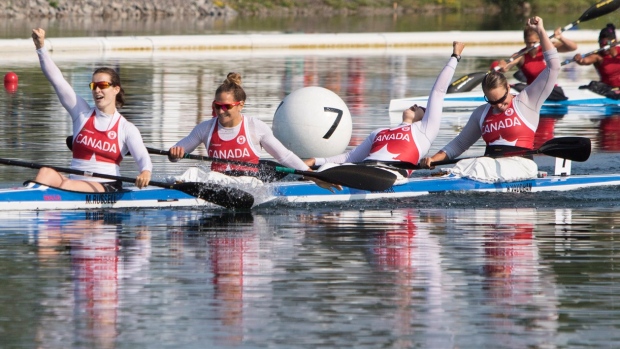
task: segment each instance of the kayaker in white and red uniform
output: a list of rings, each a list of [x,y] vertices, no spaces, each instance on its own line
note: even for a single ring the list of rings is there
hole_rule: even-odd
[[[70,168],[82,171],[116,176],[120,175],[120,164],[124,155],[130,152],[138,165],[140,173],[136,178],[135,185],[140,188],[147,186],[151,178],[152,166],[151,160],[138,129],[116,110],[124,105],[124,92],[121,86],[120,77],[114,69],[104,67],[96,69],[92,76],[90,87],[95,104],[94,109],[82,97],[78,96],[71,86],[64,78],[61,72],[52,60],[44,44],[45,31],[40,28],[33,30],[32,35],[43,73],[51,83],[62,105],[70,114],[73,124],[73,157]],[[45,167],[40,170],[34,181],[42,184],[63,189],[90,192],[119,191],[122,187],[122,182],[98,178],[72,175],[68,177],[50,168]]]
[[[208,157],[258,164],[261,146],[282,165],[299,170],[312,171],[300,158],[282,144],[274,135],[270,127],[262,121],[253,117],[242,114],[242,110],[245,104],[246,94],[241,85],[241,76],[234,72],[228,74],[226,79],[216,90],[215,99],[212,103],[212,112],[214,117],[195,126],[189,135],[179,141],[169,149],[169,161],[177,161],[187,153],[194,151],[199,145],[203,144],[207,150]],[[211,165],[211,173],[192,168],[177,180],[194,181],[238,182],[245,179],[254,180],[253,176],[258,176],[258,168],[250,166],[235,165],[214,161]],[[341,186],[333,186],[315,179],[311,179],[324,188],[333,187],[341,190]],[[224,173],[225,177],[217,173]],[[245,177],[236,179],[231,177]]]
[[[426,108],[414,105],[403,112],[403,120],[400,125],[390,128],[381,128],[374,131],[359,145],[348,152],[326,158],[317,158],[307,159],[305,163],[311,166],[321,166],[327,163],[355,163],[365,161],[374,161],[378,162],[389,161],[401,161],[417,164],[428,151],[439,132],[444,98],[465,45],[455,41],[453,45],[453,53],[449,61],[438,76],[429,96],[428,103]]]
[[[488,103],[475,108],[463,130],[448,145],[431,157],[422,159],[420,165],[429,169],[433,166],[433,162],[456,158],[482,137],[487,145],[486,154],[497,154],[501,152],[513,152],[533,149],[535,136],[539,121],[541,108],[545,100],[553,89],[560,70],[560,60],[557,50],[546,35],[542,20],[539,16],[528,19],[528,25],[536,30],[541,39],[541,44],[547,66],[532,83],[516,96],[512,95],[506,78],[501,72],[491,71],[482,82],[483,92]],[[492,182],[516,180],[535,177],[537,173],[537,165],[533,160],[517,157],[495,159],[483,157],[470,160],[462,160],[455,167],[457,173],[473,179]]]
[[[587,88],[606,97],[616,99],[620,99],[620,90],[617,89],[620,87],[620,55],[618,55],[618,50],[616,46],[617,42],[615,30],[615,26],[610,22],[600,32],[598,41],[601,48],[610,45],[609,49],[584,57],[579,54],[574,56],[575,62],[580,65],[594,65],[600,77],[600,81],[592,81],[590,84],[579,88]]]
[[[540,43],[540,37],[535,28],[526,26],[523,33],[524,42],[526,46],[525,50],[532,49],[529,52],[519,57],[508,63],[503,60],[498,62],[498,68],[500,72],[505,73],[516,65],[525,78],[525,84],[518,84],[511,86],[516,90],[521,91],[527,85],[531,84],[546,67],[546,63]],[[554,32],[553,43],[559,53],[572,52],[578,48],[577,44],[563,35],[562,28],[558,27]],[[551,94],[547,99],[551,101],[559,101],[568,99],[560,86],[555,86]]]

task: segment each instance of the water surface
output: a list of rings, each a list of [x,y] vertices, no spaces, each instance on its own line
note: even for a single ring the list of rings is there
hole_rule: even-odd
[[[365,348],[536,347],[613,347],[618,341],[617,276],[617,187],[560,193],[482,194],[451,193],[396,201],[264,208],[245,213],[191,210],[129,210],[58,212],[12,212],[0,214],[0,342],[8,347],[83,348],[185,347],[296,348],[337,347]],[[246,112],[270,123],[277,105],[287,94],[303,86],[318,85],[334,90],[348,105],[354,125],[350,147],[361,142],[372,129],[389,125],[388,100],[426,94],[449,54],[428,56],[413,51],[399,54],[322,53],[238,54],[218,58],[207,54],[104,56],[94,61],[77,57],[55,56],[58,65],[79,94],[90,100],[88,85],[93,68],[107,64],[120,70],[129,103],[120,111],[140,129],[147,145],[165,149],[189,132],[196,123],[209,118],[214,90],[229,71],[240,71],[248,97]],[[4,125],[0,138],[0,157],[68,167],[71,157],[64,138],[72,133],[70,120],[38,66],[34,58],[0,63],[0,71],[16,71],[21,79],[16,94],[0,91],[0,120]],[[619,171],[618,115],[587,110],[543,117],[545,136],[587,136],[593,140],[593,155],[586,163],[573,163],[573,173],[606,173]],[[455,136],[466,121],[466,113],[446,113],[433,152]],[[37,174],[33,169],[3,165],[0,172],[1,187],[15,186]],[[164,157],[153,155],[155,179],[182,172],[191,162],[171,164]],[[576,84],[596,78],[592,68],[563,70],[561,84]],[[489,57],[463,57],[455,76],[488,68]],[[552,171],[553,160],[543,156],[536,159],[541,169]],[[130,157],[121,166],[124,176],[137,173]],[[482,154],[479,143],[465,155]]]

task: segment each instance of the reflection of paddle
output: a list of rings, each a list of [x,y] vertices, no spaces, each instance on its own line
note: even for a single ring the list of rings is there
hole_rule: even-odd
[[[540,148],[533,150],[528,150],[509,152],[503,152],[499,154],[489,155],[489,157],[498,158],[516,156],[545,155],[584,163],[589,158],[591,151],[591,142],[589,138],[583,137],[558,137],[545,142]],[[403,162],[385,162],[382,164],[401,169],[421,169],[420,165]],[[479,157],[468,157],[466,158],[459,158],[440,161],[432,163],[433,167],[458,163],[460,160],[477,158]]]
[[[206,161],[210,161],[257,168],[261,170],[273,171],[286,174],[296,174],[319,179],[326,182],[369,191],[382,191],[391,187],[394,183],[396,179],[396,175],[388,171],[370,167],[353,165],[349,166],[337,166],[319,172],[309,171],[302,171],[281,166],[277,163],[272,161],[268,163],[257,164],[239,161],[199,156],[198,155],[184,154],[184,158]],[[169,151],[150,148],[147,147],[148,152],[153,154],[168,155]]]
[[[587,9],[577,20],[565,26],[560,30],[563,32],[572,28],[579,24],[602,16],[611,13],[620,7],[620,0],[601,0],[596,4]],[[538,43],[528,48],[524,48],[516,53],[507,60],[507,63],[513,62],[516,59],[526,54],[540,45]],[[455,83],[460,80],[468,77],[470,75],[477,74],[479,73],[472,73],[455,80]],[[469,91],[477,85],[468,84]],[[555,33],[549,36],[550,39],[554,37]],[[482,82],[483,75],[479,82]],[[493,69],[499,69],[497,66]],[[465,92],[464,90],[458,92]]]
[[[255,201],[251,194],[235,188],[225,187],[219,185],[206,183],[196,183],[194,182],[173,184],[161,182],[151,181],[148,185],[177,190],[227,208],[234,209],[250,209]],[[135,183],[135,178],[94,173],[67,168],[57,167],[13,160],[0,158],[0,163],[7,165],[11,165],[36,169],[40,169],[44,167],[53,169],[60,172],[84,176],[108,179],[132,183]]]

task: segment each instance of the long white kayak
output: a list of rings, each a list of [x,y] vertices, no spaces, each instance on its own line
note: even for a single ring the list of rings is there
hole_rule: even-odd
[[[359,200],[393,199],[447,192],[512,192],[516,193],[572,190],[582,188],[620,185],[620,174],[549,176],[516,182],[494,183],[485,183],[450,175],[435,177],[419,177],[409,178],[406,183],[393,186],[386,191],[374,192],[344,187],[342,191],[331,192],[317,186],[314,182],[304,181],[275,182],[266,184],[255,193],[255,206],[270,204],[340,202]],[[0,211],[45,210],[75,210],[129,208],[170,208],[179,207],[195,209],[213,209],[221,207],[177,190],[152,187],[141,189],[129,187],[119,193],[87,193],[58,189],[30,182],[26,186],[0,189]]]
[[[548,176],[515,182],[493,183],[485,183],[451,175],[435,177],[419,177],[409,178],[406,183],[393,186],[388,190],[380,192],[371,192],[348,188],[333,193],[308,182],[287,182],[268,184],[272,191],[272,198],[261,203],[269,202],[306,203],[329,202],[400,198],[427,195],[435,193],[456,192],[510,192],[517,193],[555,191],[565,191],[591,187],[620,185],[620,174],[603,174],[601,175],[588,175]]]
[[[546,101],[543,105],[541,113],[553,114],[560,113],[565,114],[568,110],[581,109],[608,114],[620,111],[620,100],[610,99],[586,89],[580,89],[576,86],[572,87],[563,87],[564,92],[568,99],[564,101]],[[443,107],[445,111],[449,112],[462,111],[470,111],[486,102],[483,95],[482,90],[479,88],[473,91],[447,94],[444,99]],[[415,104],[426,106],[428,100],[428,96],[415,97],[398,99],[391,99],[389,106],[389,112],[401,112]],[[518,94],[518,91],[511,89],[511,93]]]
[[[344,187],[342,191],[331,192],[318,186],[312,182],[306,181],[275,182],[266,184],[255,193],[255,206],[271,204],[337,202],[344,202],[358,200],[369,200],[411,197],[446,192],[512,192],[516,193],[554,191],[564,191],[590,187],[620,185],[620,174],[550,176],[515,182],[497,183],[484,183],[451,175],[436,177],[416,177],[408,179],[406,183],[393,186],[387,190],[379,192],[372,192]],[[26,186],[0,189],[0,211],[35,210],[76,210],[126,208],[167,208],[180,207],[196,209],[212,209],[220,207],[180,191],[169,189],[150,187],[139,189],[132,187],[117,193],[87,193],[63,190],[49,187],[30,182]]]

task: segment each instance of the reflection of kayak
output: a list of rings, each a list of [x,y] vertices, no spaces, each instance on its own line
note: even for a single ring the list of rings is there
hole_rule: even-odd
[[[139,189],[135,187],[130,187],[120,192],[112,193],[88,193],[62,190],[45,186],[30,182],[26,186],[4,189],[0,189],[0,211],[19,210],[56,210],[118,208],[158,208],[181,207],[217,207],[212,204],[180,191],[154,187]]]
[[[580,89],[576,86],[574,87],[563,87],[564,92],[568,99],[564,101],[546,101],[543,105],[541,113],[551,113],[555,111],[558,115],[566,113],[561,111],[576,108],[582,108],[590,112],[594,108],[598,109],[601,108],[605,114],[609,114],[619,110],[619,100],[610,99],[586,89]],[[459,111],[472,110],[482,104],[486,103],[481,88],[474,91],[458,93],[447,94],[444,99],[444,110],[449,111]],[[408,108],[414,104],[426,105],[429,96],[416,97],[391,100],[389,106],[389,112],[400,112]],[[514,95],[519,93],[515,90],[510,90]]]
[[[515,182],[490,184],[448,175],[439,177],[411,177],[405,184],[394,186],[384,192],[372,192],[344,187],[342,191],[330,192],[308,181],[271,182],[260,189],[261,194],[255,196],[256,204],[268,204],[338,202],[360,200],[387,199],[421,196],[436,193],[456,191],[463,192],[473,191],[478,192],[526,192],[563,191],[589,187],[620,185],[620,174],[609,174],[605,175],[585,175],[551,176]],[[4,189],[0,189],[0,211],[31,210],[54,210],[126,208],[164,208],[181,207],[197,209],[206,209],[220,207],[176,190],[152,187],[141,189],[130,187],[119,193],[86,193],[57,189],[29,182],[27,186]]]
[[[465,192],[469,191],[482,192],[528,192],[563,191],[589,187],[620,185],[620,174],[610,174],[606,175],[584,175],[550,176],[521,181],[505,183],[484,183],[451,175],[438,177],[418,177],[410,178],[405,184],[395,186],[383,192],[371,192],[347,188],[333,193],[307,182],[292,182],[272,183],[268,184],[273,189],[273,196],[267,201],[297,203],[320,202],[328,202],[393,198],[412,197],[436,193],[456,191]]]

